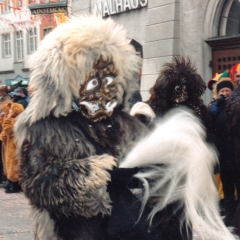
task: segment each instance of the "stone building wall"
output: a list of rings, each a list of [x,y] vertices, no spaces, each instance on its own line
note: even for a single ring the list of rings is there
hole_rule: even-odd
[[[71,11],[73,15],[81,14],[87,12],[93,13],[95,4],[103,4],[104,11],[107,12],[106,6],[110,8],[112,3],[119,2],[129,4],[137,4],[137,1],[147,2],[147,6],[137,9],[133,9],[109,16],[127,29],[128,37],[133,39],[142,45],[143,51],[143,62],[141,82],[140,87],[143,100],[147,100],[149,96],[149,89],[154,83],[164,63],[172,59],[172,57],[181,55],[190,57],[195,64],[199,73],[206,82],[211,78],[212,71],[208,64],[211,60],[211,50],[205,42],[205,40],[216,36],[219,22],[219,17],[226,0],[135,0],[87,0],[83,1],[79,0],[74,0],[71,7]],[[204,99],[206,103],[210,101],[211,97],[211,93],[207,89]]]

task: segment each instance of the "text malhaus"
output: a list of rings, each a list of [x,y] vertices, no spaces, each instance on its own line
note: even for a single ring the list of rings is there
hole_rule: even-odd
[[[97,15],[101,15],[103,17],[107,16],[121,13],[144,7],[146,7],[148,3],[148,0],[106,0],[106,1],[94,4],[93,10]]]

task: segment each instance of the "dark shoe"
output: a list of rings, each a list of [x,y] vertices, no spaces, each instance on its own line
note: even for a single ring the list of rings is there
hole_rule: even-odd
[[[6,192],[4,193],[17,193],[21,192],[21,188],[18,182],[11,182],[10,180],[10,187],[4,191]]]

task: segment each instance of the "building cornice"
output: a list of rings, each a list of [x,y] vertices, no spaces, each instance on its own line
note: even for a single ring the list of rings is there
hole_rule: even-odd
[[[0,71],[0,74],[3,74],[14,73],[14,70],[9,70],[5,71]]]
[[[24,72],[29,72],[29,68],[22,68],[21,70]]]

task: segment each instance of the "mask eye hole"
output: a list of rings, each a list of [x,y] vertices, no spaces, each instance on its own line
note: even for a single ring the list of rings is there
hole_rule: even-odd
[[[90,90],[96,87],[97,85],[98,87],[98,79],[96,78],[92,78],[94,79],[91,79],[88,83],[86,87],[86,90]]]
[[[178,92],[180,91],[180,86],[175,86],[175,91]]]
[[[105,79],[106,85],[108,85],[112,83],[114,78],[113,76],[106,76]]]

